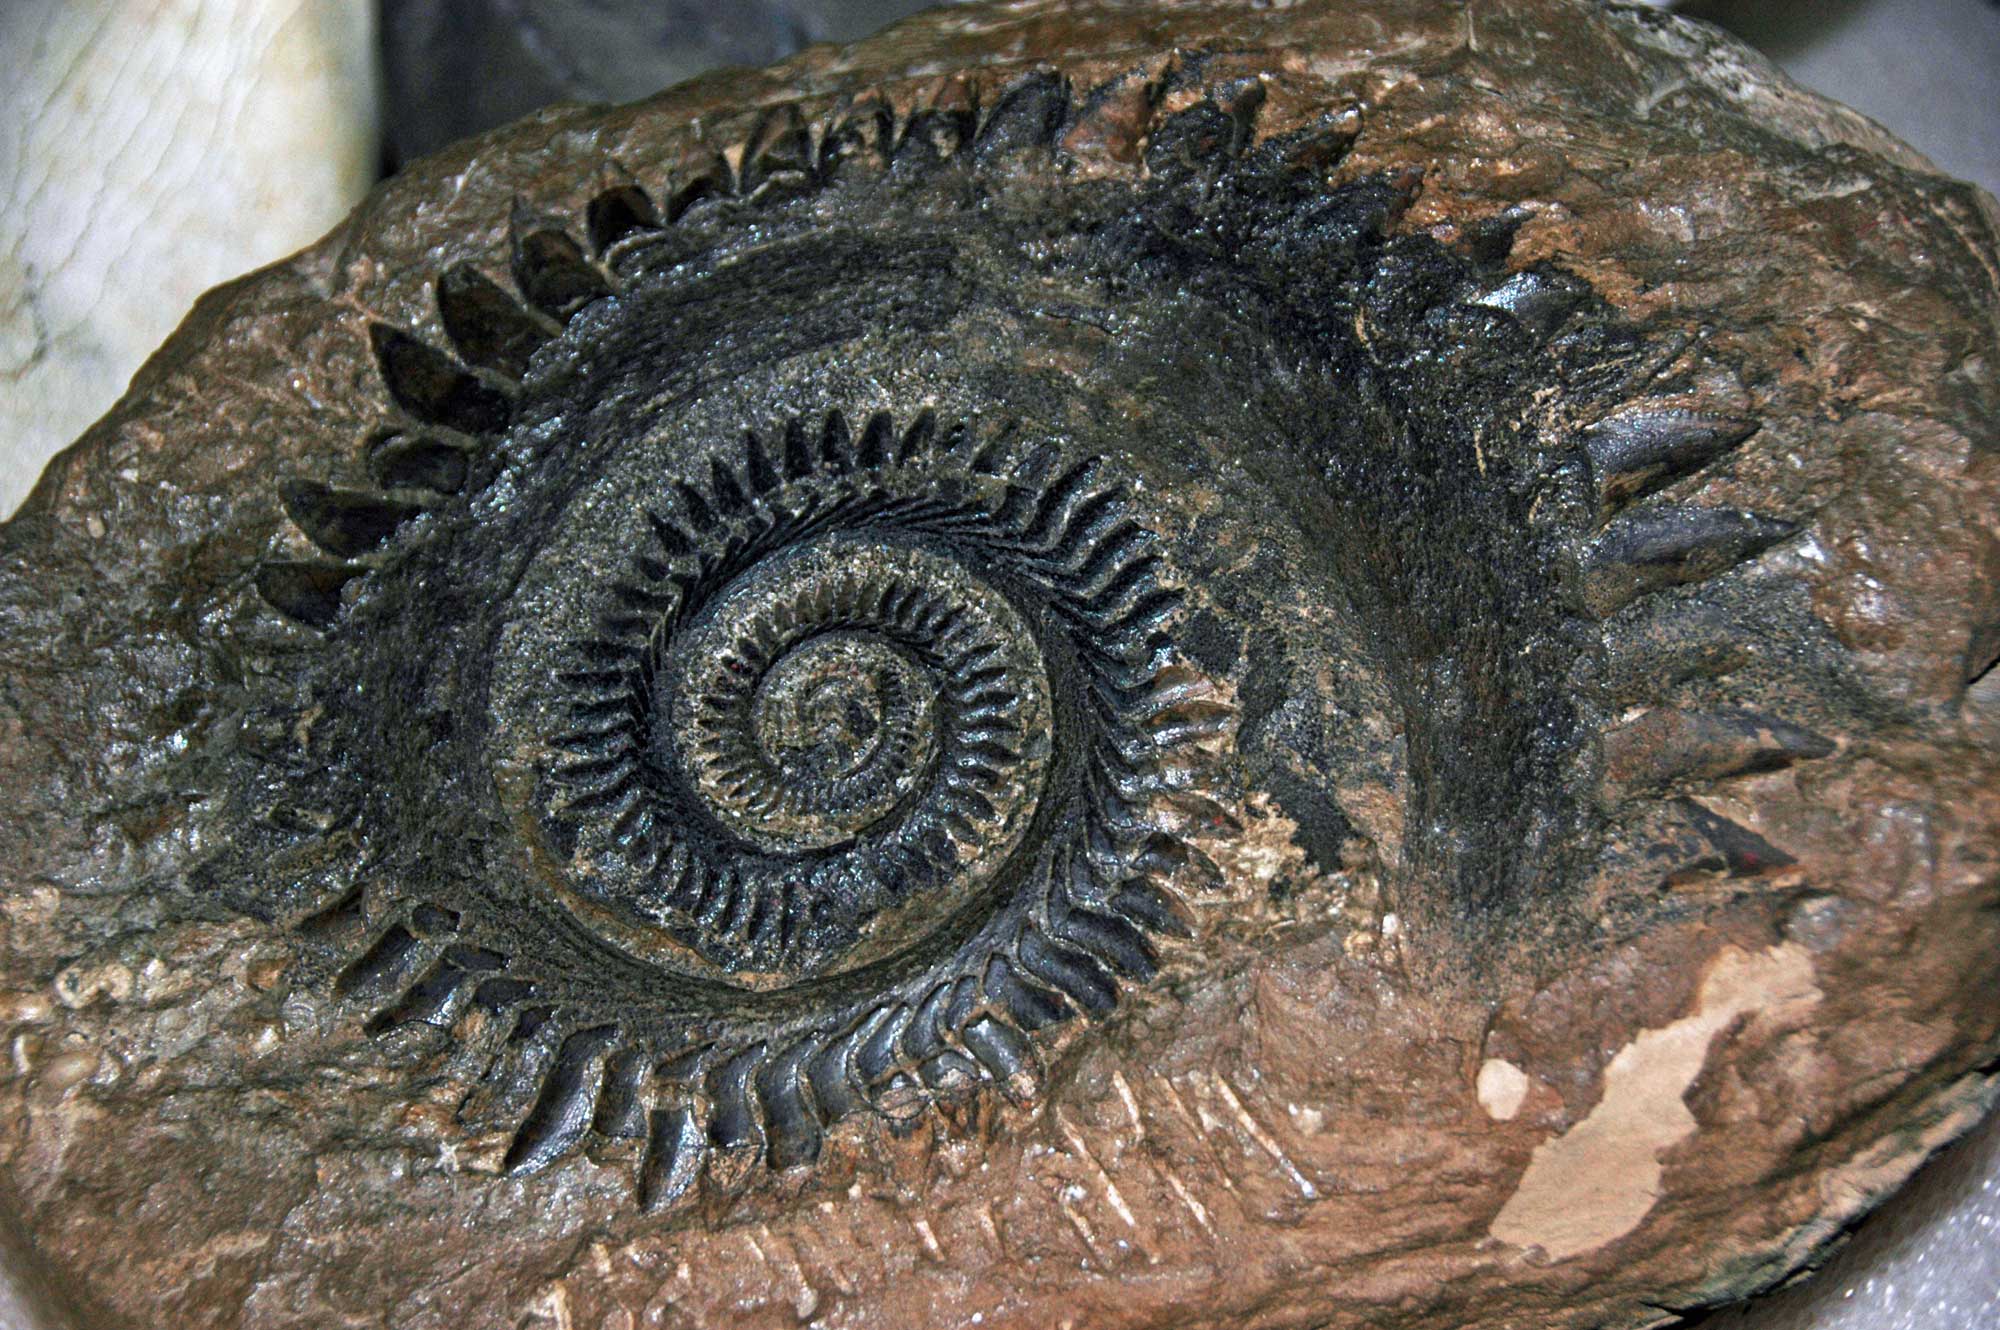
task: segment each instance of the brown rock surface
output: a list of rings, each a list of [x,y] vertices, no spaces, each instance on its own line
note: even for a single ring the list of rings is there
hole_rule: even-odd
[[[858,46],[697,81],[630,109],[555,111],[416,165],[313,250],[212,294],[0,533],[0,774],[16,805],[0,832],[5,1208],[80,1326],[1578,1327],[1651,1325],[1782,1281],[1989,1105],[2000,1046],[2000,377],[1995,205],[1721,37],[1653,15],[1558,0],[1365,4],[991,5],[929,15]],[[669,877],[686,723],[632,764],[585,754],[548,695],[599,687],[563,715],[652,718],[719,624],[759,621],[829,540],[889,594],[853,597],[835,640],[922,637],[914,595],[990,577],[1005,689],[1050,710],[992,771],[1005,796],[954,821],[936,896],[838,861],[806,916],[770,864],[881,817],[833,798],[807,818],[741,799],[715,892]],[[754,733],[835,758],[939,653],[866,640],[842,731],[788,682]],[[713,919],[710,898],[767,903],[776,933]],[[824,517],[739,533],[803,487]]]

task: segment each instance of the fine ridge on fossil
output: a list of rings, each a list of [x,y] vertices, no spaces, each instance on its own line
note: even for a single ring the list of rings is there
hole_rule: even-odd
[[[315,252],[217,296],[4,536],[10,663],[0,750],[44,836],[0,840],[25,890],[2,935],[27,1013],[22,1068],[49,1048],[107,1050],[60,1089],[23,1070],[10,1150],[36,1180],[35,1232],[110,1233],[147,1205],[196,1215],[202,1244],[248,1253],[185,1298],[260,1327],[409,1314],[410,1325],[683,1323],[1265,1325],[1274,1306],[1332,1326],[1625,1325],[1734,1296],[1784,1275],[1992,1096],[1996,645],[1990,238],[1956,194],[1831,112],[1748,113],[1754,83],[1692,79],[1686,27],[1567,0],[1506,0],[1460,22],[1382,2],[1261,9],[1189,4],[965,7],[868,46],[671,92],[645,106],[555,112],[411,169]],[[105,1173],[124,1148],[161,1196],[130,1201]],[[177,1240],[153,1236],[151,1270],[187,1267]],[[484,1282],[440,1276],[475,1243]],[[214,1174],[215,1202],[166,1192]]]

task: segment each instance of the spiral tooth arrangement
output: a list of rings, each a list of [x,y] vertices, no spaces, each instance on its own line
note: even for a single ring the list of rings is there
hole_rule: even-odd
[[[699,959],[705,985],[820,979],[843,999],[770,1026],[695,1005],[639,1015],[598,1003],[572,978],[522,970],[482,920],[379,921],[339,981],[381,1033],[416,1026],[483,1031],[492,1059],[459,1111],[468,1128],[512,1132],[505,1167],[532,1173],[596,1137],[632,1151],[640,1203],[658,1209],[739,1184],[750,1162],[780,1170],[812,1164],[842,1121],[869,1114],[902,1126],[926,1105],[987,1087],[1029,1095],[1042,1075],[1034,1032],[1114,1011],[1126,987],[1158,973],[1164,938],[1191,935],[1189,904],[1221,877],[1197,841],[1238,826],[1218,753],[1231,742],[1236,712],[1168,647],[1184,596],[1117,465],[1039,440],[1013,421],[986,428],[925,411],[827,412],[741,433],[679,468],[645,504],[640,544],[547,683],[560,701],[535,806],[566,887],[633,928],[660,930]],[[325,558],[271,560],[257,574],[265,600],[295,621],[326,631],[436,513],[459,514],[502,465],[494,445],[585,308],[618,294],[643,254],[742,206],[764,206],[863,172],[908,177],[953,159],[978,164],[1089,143],[1165,173],[1210,170],[1249,147],[1262,94],[1253,81],[1174,104],[1137,85],[1079,102],[1061,75],[1043,71],[989,92],[970,79],[945,79],[903,111],[866,96],[809,119],[790,106],[763,112],[727,150],[697,149],[663,180],[609,182],[587,204],[580,231],[517,209],[504,257],[448,268],[434,283],[439,342],[383,322],[367,334],[391,411],[360,460],[372,488],[300,478],[280,491],[291,526]],[[1622,498],[1643,496],[1701,450],[1686,442],[1602,449],[1599,466]],[[1493,308],[1554,327],[1572,304],[1562,284],[1538,276],[1493,293]],[[966,919],[962,940],[917,964],[903,933],[938,917]],[[841,987],[871,966],[901,975],[878,991]],[[1619,560],[1615,524],[1603,533],[1605,570]],[[345,915],[328,929],[368,933]]]
[[[987,103],[976,81],[947,79],[900,115],[878,96],[850,99],[810,122],[791,104],[762,112],[739,143],[725,151],[698,150],[679,165],[674,183],[652,191],[628,178],[609,185],[588,201],[582,222],[588,249],[561,224],[516,207],[506,263],[516,295],[473,264],[455,264],[436,281],[439,321],[456,357],[400,327],[370,324],[373,352],[391,401],[420,429],[370,453],[371,477],[384,488],[458,495],[472,478],[482,446],[508,425],[516,395],[534,357],[582,308],[615,292],[612,269],[625,252],[672,227],[703,201],[774,199],[831,184],[853,166],[875,171],[943,162],[970,148],[979,162],[1085,143],[1123,155],[1129,142],[1149,142],[1153,152],[1196,160],[1226,160],[1246,147],[1263,94],[1254,80],[1211,90],[1209,98],[1166,116],[1152,92],[1144,99],[1148,123],[1132,124],[1122,100],[1096,94],[1079,102],[1061,74],[1043,70],[1012,81]],[[312,628],[330,628],[363,569],[275,559],[257,585],[273,608]],[[826,464],[839,468],[904,461],[932,424],[921,420],[893,458],[883,451],[899,442],[885,434],[864,434],[853,457],[848,440],[831,434],[821,440]],[[802,476],[793,436],[786,436],[786,478]],[[974,460],[973,470],[997,475],[992,456]],[[1163,89],[1188,76],[1171,68],[1160,75]]]

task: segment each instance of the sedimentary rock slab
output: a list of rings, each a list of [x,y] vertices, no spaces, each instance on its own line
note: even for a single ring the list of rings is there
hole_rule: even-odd
[[[1651,13],[1522,0],[1489,5],[1012,5],[951,11],[862,46],[695,82],[629,109],[547,113],[389,182],[322,246],[211,297],[0,535],[6,662],[0,769],[23,809],[0,833],[13,1064],[0,1138],[20,1225],[89,1325],[1643,1326],[1783,1280],[1986,1107],[1994,1092],[2000,619],[1994,204],[1714,35]]]

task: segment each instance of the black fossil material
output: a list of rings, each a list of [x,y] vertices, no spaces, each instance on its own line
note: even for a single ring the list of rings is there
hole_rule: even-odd
[[[322,557],[267,559],[255,573],[279,667],[251,683],[254,741],[213,758],[230,840],[196,876],[230,904],[295,926],[316,966],[382,1038],[458,1041],[481,1086],[458,1110],[467,1130],[510,1133],[507,1168],[536,1170],[591,1139],[636,1140],[641,1202],[672,1203],[708,1168],[810,1163],[832,1125],[863,1111],[895,1123],[988,1086],[1034,1095],[1039,1039],[1112,1010],[1213,898],[1251,791],[1270,790],[1332,872],[1352,831],[1323,776],[1410,781],[1406,908],[1462,944],[1436,965],[1477,968],[1490,947],[1557,930],[1606,813],[1594,798],[1598,619],[1653,593],[1720,575],[1792,530],[1753,512],[1631,504],[1741,444],[1755,425],[1647,403],[1681,346],[1644,339],[1558,270],[1504,271],[1508,216],[1451,244],[1394,231],[1413,182],[1384,176],[1323,188],[1352,130],[1341,117],[1257,142],[1258,84],[1207,86],[1189,66],[1134,178],[1051,184],[1066,132],[1116,87],[1080,91],[1045,73],[978,95],[962,84],[905,116],[864,100],[811,124],[787,108],[678,176],[611,186],[576,217],[515,213],[508,271],[458,264],[435,275],[438,337],[377,321],[371,332],[381,413],[364,487],[299,474],[282,481],[284,509]],[[1672,715],[1662,742],[1683,765],[1750,771],[1824,753],[1814,735],[1776,720]],[[1653,634],[1631,629],[1611,666],[1651,677]]]

